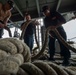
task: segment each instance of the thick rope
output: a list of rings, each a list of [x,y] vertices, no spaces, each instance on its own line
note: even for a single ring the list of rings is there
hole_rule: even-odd
[[[31,57],[29,52],[30,50],[29,51],[27,50],[27,46],[25,46],[26,44],[23,43],[23,42],[21,42],[21,40],[18,40],[17,39],[15,41],[17,40],[18,41],[22,44],[23,47],[23,52],[21,52],[21,54],[20,53],[18,53],[19,51],[17,50],[18,52],[16,54],[13,55],[10,52],[8,53],[5,51],[3,50],[0,51],[0,57],[2,58],[0,59],[0,74],[6,75],[6,74],[8,75],[8,74],[11,75],[12,74],[12,75],[21,75],[24,74],[24,75],[76,75],[76,72],[75,69],[74,69],[74,71],[72,70],[72,68],[69,68],[67,67],[65,68],[65,67],[61,67],[61,66],[59,66],[51,62],[44,62],[44,61],[35,61],[31,63],[29,60],[29,59],[32,59],[30,58]],[[24,62],[24,59],[26,58],[26,60],[25,61],[27,61],[27,62]],[[18,44],[16,44],[17,42],[15,42],[16,45],[18,45]],[[76,68],[76,66],[73,67],[73,68]],[[14,44],[14,42],[11,41],[10,42],[12,42]],[[17,46],[17,47],[19,47]],[[24,57],[26,57],[24,58]],[[5,74],[5,73],[7,73]],[[48,32],[47,32],[48,33]],[[12,39],[13,39],[13,38]],[[14,38],[15,39],[15,38]],[[4,40],[5,41],[5,40]],[[8,40],[9,41],[9,40]],[[1,48],[0,48],[1,49]],[[18,49],[18,48],[17,48]],[[29,49],[29,48],[28,48]],[[3,58],[2,57],[3,57]],[[20,71],[20,72],[19,72]]]
[[[7,27],[3,28],[7,30],[10,37],[12,37],[12,34],[10,28],[6,26]]]
[[[76,49],[68,44],[61,36],[57,30],[56,28],[55,30],[53,30],[56,35],[59,39],[64,45],[66,47],[76,53]]]
[[[49,38],[48,34],[49,30],[48,29],[45,33],[45,38],[44,43],[39,53],[31,58],[33,60],[38,59],[42,54],[45,50],[48,43],[48,36]]]
[[[24,72],[28,74],[25,75],[76,75],[76,71],[72,71],[72,70],[67,68],[67,67],[60,66],[55,64],[51,62],[37,61],[35,61],[31,63],[25,63],[20,66],[21,70],[22,68],[23,70],[23,74]],[[16,75],[21,75],[22,73],[20,73]],[[75,67],[76,67],[76,66],[75,65]]]
[[[48,36],[49,31],[53,31],[59,39],[64,45],[65,46],[69,49],[76,53],[76,49],[68,44],[61,36],[58,32],[57,29],[51,29],[51,26],[47,28],[45,34],[45,40],[42,48],[38,54],[36,56],[32,57],[32,60],[34,60],[40,57],[45,50],[48,43],[48,39],[49,35]]]
[[[26,30],[28,26],[32,21],[33,23],[33,20],[29,20],[31,21],[28,21],[24,23],[24,27],[22,31],[21,35],[19,39],[22,40],[24,36]]]
[[[36,47],[32,50],[33,52],[39,48],[39,43],[37,39],[36,30],[36,25],[35,28],[35,32],[34,36],[35,34],[35,39],[37,46],[38,47]]]
[[[0,39],[1,43],[0,44],[0,75],[10,74],[13,73],[11,74],[16,74],[18,71],[19,70],[19,66],[23,64],[25,62],[31,62],[31,55],[29,47],[24,43],[20,40],[15,38],[2,38],[4,39]],[[21,45],[23,49],[20,51],[21,47],[20,49]]]

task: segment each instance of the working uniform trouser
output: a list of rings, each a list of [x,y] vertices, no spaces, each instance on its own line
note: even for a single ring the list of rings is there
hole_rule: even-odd
[[[55,54],[55,44],[56,38],[58,40],[60,47],[60,55],[63,56],[64,59],[69,59],[71,56],[69,49],[64,46],[61,41],[57,38],[55,34],[54,35],[53,37],[55,38],[53,38],[49,36],[49,47],[50,59],[52,57],[53,58]],[[63,31],[61,32],[60,33],[60,34],[64,39],[66,42],[67,37],[65,32]]]
[[[33,35],[26,35],[24,38],[24,42],[27,44],[31,51],[32,51],[33,46],[34,42]]]

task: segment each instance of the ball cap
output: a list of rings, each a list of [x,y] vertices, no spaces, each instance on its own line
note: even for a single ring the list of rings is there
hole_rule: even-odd
[[[14,6],[14,5],[13,1],[9,0],[7,2],[10,6],[12,9]]]
[[[48,8],[49,10],[49,6],[45,5],[47,6],[43,6],[42,8],[42,12],[45,12]]]

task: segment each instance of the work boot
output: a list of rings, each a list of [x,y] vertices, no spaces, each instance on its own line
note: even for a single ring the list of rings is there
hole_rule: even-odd
[[[62,65],[65,66],[69,66],[70,65],[70,61],[68,59],[64,59]]]

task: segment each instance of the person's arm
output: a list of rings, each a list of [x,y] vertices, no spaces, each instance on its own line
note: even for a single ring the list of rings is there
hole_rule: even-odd
[[[2,7],[2,3],[0,3],[0,16],[1,18],[1,13]],[[0,28],[4,28],[4,24],[1,22],[0,23]],[[1,19],[0,17],[0,21],[2,21]]]
[[[12,37],[12,34],[10,29],[7,25],[7,23],[9,19],[11,16],[11,12],[9,11],[8,10],[7,17],[5,17],[4,21],[3,19],[4,25],[4,29],[5,29],[9,32],[9,36]]]
[[[9,10],[6,18],[5,16],[5,19],[3,21],[5,26],[7,26],[7,21],[8,23],[10,16],[11,18],[11,12]]]
[[[61,13],[55,12],[55,15],[58,21],[58,24],[56,26],[52,26],[52,29],[54,29],[60,26],[65,23],[66,23],[66,22],[65,18],[60,14]]]
[[[56,12],[56,15],[58,16],[56,16],[60,23],[61,22],[62,24],[66,23],[66,20],[65,19],[60,13]]]

